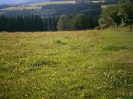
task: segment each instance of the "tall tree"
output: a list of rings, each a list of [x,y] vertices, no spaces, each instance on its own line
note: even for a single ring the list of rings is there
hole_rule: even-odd
[[[130,26],[130,30],[132,30],[133,16],[133,0],[119,0],[122,2],[119,2],[120,13],[124,18],[125,20],[129,21]]]
[[[91,15],[88,19],[89,24],[90,24],[88,28],[93,29],[95,26],[94,20]]]
[[[6,23],[7,25],[7,22],[6,17],[2,15],[1,17],[0,15],[0,31],[4,31],[7,27]]]
[[[57,29],[60,30],[69,30],[70,29],[69,24],[69,18],[65,15],[61,15],[57,23]]]
[[[53,17],[52,18],[51,24],[52,26],[51,27],[52,31],[56,31],[57,29],[57,18]]]
[[[89,25],[88,18],[85,14],[78,14],[72,19],[71,20],[71,29],[74,30],[84,30],[89,29]]]
[[[118,27],[121,22],[121,16],[119,14],[119,9],[117,5],[111,5],[113,6],[109,6],[103,9],[101,14],[100,17],[99,22],[100,26],[104,26],[102,25],[106,26],[110,26],[116,24],[117,25],[117,29]]]
[[[52,19],[49,17],[47,20],[47,29],[48,31],[52,30],[51,23],[52,23]]]
[[[44,30],[47,31],[48,30],[47,27],[47,19],[44,19]]]
[[[0,16],[0,31],[7,31],[11,32],[20,31],[43,31],[44,29],[44,24],[42,19],[38,16],[35,16],[31,15],[33,16],[29,16],[23,17],[24,16],[10,17]]]

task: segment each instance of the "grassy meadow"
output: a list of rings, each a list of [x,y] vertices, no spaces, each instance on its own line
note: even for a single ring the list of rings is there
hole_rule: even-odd
[[[87,31],[69,31],[47,32],[17,32],[13,33],[1,32],[0,35],[0,99],[91,99],[133,99],[133,33],[125,30],[89,30]]]

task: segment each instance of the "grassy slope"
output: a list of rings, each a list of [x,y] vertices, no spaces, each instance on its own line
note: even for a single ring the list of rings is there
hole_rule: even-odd
[[[22,98],[27,99],[79,99],[87,98],[102,99],[108,98],[112,99],[116,98],[123,99],[133,99],[133,38],[133,34],[130,32],[119,30],[93,31],[82,31],[50,32],[28,33],[0,33],[0,99],[18,99]]]

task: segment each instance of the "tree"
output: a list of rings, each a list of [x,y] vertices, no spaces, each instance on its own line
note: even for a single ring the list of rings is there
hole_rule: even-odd
[[[95,26],[94,20],[91,15],[88,19],[89,24],[90,24],[88,28],[93,29]]]
[[[69,24],[69,18],[65,15],[61,15],[57,23],[57,29],[60,30],[69,30],[70,29]]]
[[[48,31],[52,30],[51,23],[52,23],[52,19],[49,17],[47,20],[47,29]]]
[[[118,14],[118,10],[115,10],[117,11],[113,11],[111,14],[111,17],[116,24],[117,26],[118,29],[118,27],[121,23],[121,19],[122,20],[120,15]]]
[[[0,15],[0,31],[4,31],[7,27],[6,23],[7,25],[6,17],[2,15],[1,17]]]
[[[70,26],[71,24],[71,29],[74,30],[84,30],[89,29],[89,25],[88,18],[85,14],[77,14],[72,20],[71,18]]]
[[[130,30],[132,30],[133,14],[133,0],[121,0],[119,3],[119,10],[120,8],[119,12],[122,17],[123,15],[123,18],[127,21],[129,21],[130,26]]]
[[[103,9],[101,15],[100,16],[99,23],[101,27],[104,26],[110,26],[116,24],[117,25],[117,29],[118,27],[121,23],[121,15],[119,15],[119,9],[117,5],[112,5],[114,6],[109,6]]]
[[[47,31],[48,30],[47,27],[47,19],[44,19],[44,30]]]
[[[52,31],[56,31],[57,29],[57,18],[53,17],[51,23],[52,23],[51,26],[52,24],[51,28],[52,26]]]
[[[106,0],[107,3],[112,3],[110,2],[114,3],[118,2],[118,0]]]
[[[40,31],[44,30],[44,25],[43,21],[40,17],[35,15],[36,16],[31,15],[33,16],[29,16],[23,17],[25,16],[10,17],[0,16],[0,31],[6,31],[10,32],[21,31]]]
[[[109,6],[105,8],[102,10],[102,12],[100,16],[99,23],[101,27],[104,25],[104,24],[109,26],[112,25],[112,20],[110,16],[111,7]]]

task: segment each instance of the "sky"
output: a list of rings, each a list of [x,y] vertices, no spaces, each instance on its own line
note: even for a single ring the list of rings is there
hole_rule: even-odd
[[[26,1],[24,0],[0,0],[0,4],[11,4],[23,1]]]
[[[16,4],[16,3],[23,3],[23,2],[27,2],[27,1],[35,1],[35,0],[0,0],[0,4]],[[36,0],[36,1],[38,1]]]

